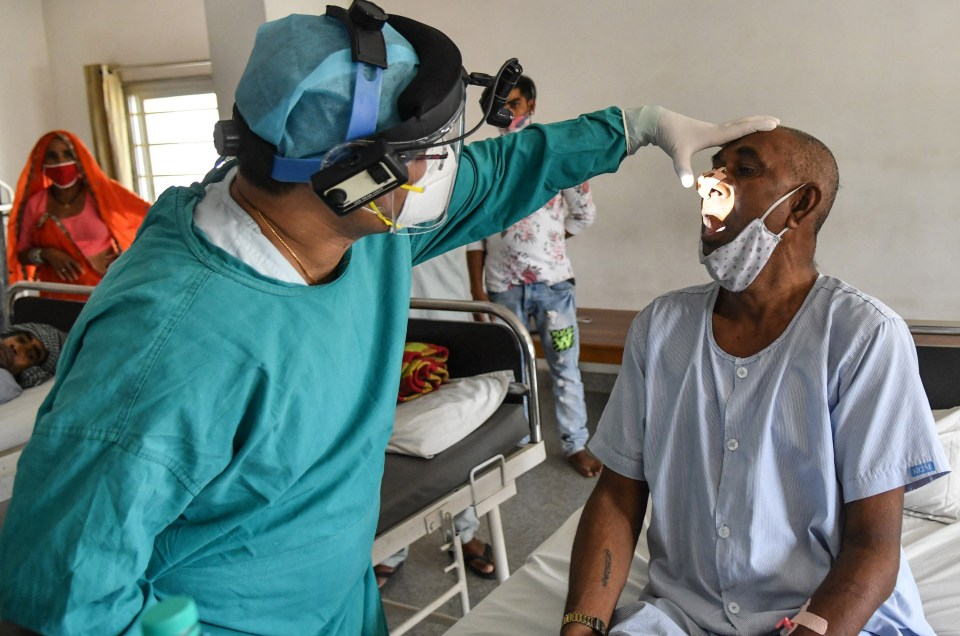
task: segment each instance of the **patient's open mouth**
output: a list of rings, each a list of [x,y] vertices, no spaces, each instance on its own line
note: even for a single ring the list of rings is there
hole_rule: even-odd
[[[704,225],[706,229],[704,234],[707,236],[711,236],[720,233],[726,229],[725,223],[715,216],[707,214],[702,215]]]
[[[698,177],[698,194],[702,197],[701,212],[704,228],[702,236],[707,237],[715,236],[726,229],[725,218],[732,212],[735,196],[733,186],[725,181],[727,172],[722,168],[718,168]]]

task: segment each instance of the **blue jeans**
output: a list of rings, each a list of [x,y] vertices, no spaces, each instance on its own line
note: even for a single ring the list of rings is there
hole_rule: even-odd
[[[551,377],[562,450],[567,457],[584,449],[588,438],[587,417],[583,385],[579,368],[579,332],[576,318],[575,285],[570,280],[551,285],[540,283],[513,286],[504,292],[487,294],[491,300],[511,310],[526,324],[531,317],[535,321]]]
[[[480,526],[480,521],[478,517],[474,506],[471,506],[462,512],[454,516],[454,526],[461,539],[462,544],[469,543],[474,537],[476,532]],[[395,568],[405,561],[409,554],[409,547],[405,547],[400,550],[381,562],[381,564],[391,568]]]

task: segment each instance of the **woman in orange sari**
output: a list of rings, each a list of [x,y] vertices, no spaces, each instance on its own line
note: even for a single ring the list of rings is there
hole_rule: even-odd
[[[107,268],[132,241],[150,205],[104,174],[80,139],[67,131],[53,131],[44,135],[34,147],[18,182],[8,226],[7,261],[11,284],[21,279],[95,286],[102,278]]]

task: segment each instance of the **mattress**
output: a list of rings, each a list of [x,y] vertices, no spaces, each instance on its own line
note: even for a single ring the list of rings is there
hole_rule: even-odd
[[[37,412],[40,406],[55,382],[49,381],[38,386],[27,389],[17,398],[0,405],[0,454],[25,444],[32,432]]]
[[[508,455],[529,432],[529,427],[522,404],[505,402],[482,425],[464,439],[430,459],[387,453],[381,489],[381,510],[377,533],[383,532],[429,504],[434,502],[468,481],[472,468],[499,454]]]
[[[11,497],[17,461],[22,447],[28,440],[32,433],[37,413],[40,406],[55,382],[49,381],[38,386],[27,389],[18,397],[6,403],[0,405],[0,503],[7,500]]]
[[[576,511],[560,528],[529,556],[524,566],[483,600],[473,610],[446,632],[447,636],[476,636],[505,633],[504,626],[509,625],[511,633],[533,636],[540,634],[557,635],[564,607],[571,549],[581,511]],[[948,525],[904,515],[902,541],[909,562],[920,591],[926,617],[938,636],[960,636],[960,522]],[[635,599],[646,582],[646,573],[649,556],[646,547],[646,520],[621,603]]]

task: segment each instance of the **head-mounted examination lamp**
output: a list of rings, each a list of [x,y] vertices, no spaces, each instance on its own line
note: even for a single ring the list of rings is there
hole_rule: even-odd
[[[355,0],[348,9],[328,5],[325,16],[338,20],[349,33],[351,58],[357,69],[351,115],[345,142],[317,156],[287,159],[275,151],[271,176],[277,181],[310,183],[317,196],[338,215],[344,216],[406,183],[409,178],[406,164],[430,148],[459,142],[477,130],[485,121],[500,128],[509,125],[511,117],[504,104],[523,70],[515,58],[508,60],[495,76],[464,71],[460,51],[449,38],[438,30],[405,17],[388,14],[368,0]],[[386,46],[382,29],[387,23],[410,43],[419,59],[416,76],[397,98],[396,107],[400,121],[398,125],[376,132],[381,72],[388,67]],[[455,126],[462,124],[467,85],[486,87],[483,120],[467,133],[456,134]],[[221,157],[237,155],[240,149],[239,123],[233,119],[217,122],[214,132],[214,144]]]

